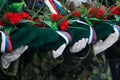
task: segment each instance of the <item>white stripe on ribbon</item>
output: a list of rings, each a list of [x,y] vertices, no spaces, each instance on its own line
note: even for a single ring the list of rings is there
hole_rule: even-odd
[[[72,21],[76,21],[76,22],[84,24],[91,27],[90,25],[82,21],[78,20],[70,20]]]
[[[59,35],[65,39],[67,45],[68,44],[69,44],[70,41],[69,40],[68,36],[65,35],[63,31],[56,31]]]
[[[45,3],[49,8],[51,12],[51,13],[56,14],[58,13],[56,11],[50,3],[49,0],[45,0]]]
[[[92,41],[93,35],[93,30],[90,26],[90,34],[88,43],[89,45]]]
[[[2,36],[1,47],[1,52],[5,52],[5,44],[6,46],[5,42],[5,38],[6,38],[4,33],[1,31],[0,32]]]

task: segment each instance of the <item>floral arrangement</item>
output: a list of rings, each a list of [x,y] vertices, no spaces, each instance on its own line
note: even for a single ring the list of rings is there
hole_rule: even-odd
[[[87,8],[83,5],[80,5],[82,6],[76,8],[75,10],[71,12],[67,10],[64,9],[67,14],[62,15],[61,13],[56,14],[52,13],[54,14],[46,13],[45,15],[41,15],[38,13],[43,11],[42,10],[34,9],[34,10],[32,9],[33,14],[35,11],[36,10],[38,11],[37,14],[33,15],[32,16],[30,12],[27,12],[28,11],[31,9],[27,8],[26,12],[23,10],[23,8],[26,3],[25,2],[22,2],[18,3],[13,3],[9,5],[2,4],[6,7],[4,8],[4,12],[0,12],[2,13],[0,23],[1,26],[16,25],[21,23],[25,20],[29,22],[29,20],[32,24],[32,22],[36,22],[33,24],[44,22],[46,20],[52,21],[55,25],[56,23],[56,28],[59,29],[57,28],[59,25],[60,30],[67,30],[68,26],[68,20],[73,19],[81,19],[85,17],[87,20],[89,24],[90,20],[117,20],[118,22],[120,13],[119,8],[119,3],[117,3],[117,1],[115,6],[112,6],[106,9],[106,11],[105,11],[100,8],[97,8],[100,6],[99,3],[98,4],[99,6],[95,7]],[[39,18],[38,20],[38,17],[42,17],[43,18]],[[7,8],[10,8],[8,11]],[[7,2],[6,0],[3,2]],[[35,17],[37,17],[37,18],[36,20]],[[29,5],[31,5],[30,3]],[[37,2],[36,3],[37,5]],[[42,7],[42,4],[41,5]]]
[[[57,31],[58,30],[62,31],[66,31],[69,32],[69,28],[71,28],[75,26],[73,24],[71,27],[72,21],[73,20],[79,20],[83,22],[82,24],[85,23],[84,25],[86,25],[86,24],[93,27],[93,28],[101,22],[112,22],[117,25],[119,26],[120,17],[120,10],[119,1],[113,6],[102,8],[101,4],[98,1],[98,6],[94,6],[86,7],[84,4],[77,7],[74,5],[72,7],[76,9],[70,11],[68,7],[67,6],[72,6],[72,4],[70,4],[66,6],[62,5],[61,3],[55,0],[56,1],[48,0],[48,1],[46,0],[45,3],[41,0],[38,2],[39,1],[34,1],[34,4],[30,3],[32,1],[25,1],[15,2],[9,3],[9,0],[7,3],[7,0],[3,0],[4,4],[1,4],[1,16],[0,23],[1,29],[9,35],[13,34],[13,32],[20,29],[24,26],[31,26],[47,29],[45,28],[50,28]],[[82,27],[74,27],[76,28],[80,28]],[[89,5],[88,2],[87,5]],[[48,7],[51,6],[51,8]],[[65,8],[66,7],[68,8]]]
[[[59,48],[63,44],[67,45],[71,47],[74,43],[83,38],[87,38],[88,42],[89,43],[85,43],[90,46],[97,42],[99,40],[105,40],[108,35],[114,32],[114,28],[115,30],[116,28],[120,35],[120,1],[116,0],[115,4],[110,6],[106,5],[104,5],[100,2],[95,0],[94,2],[83,2],[79,5],[74,3],[74,0],[1,0],[0,3],[0,39],[0,50],[1,54],[3,54],[2,58],[3,62],[6,62],[8,57],[8,64],[3,65],[4,69],[0,68],[4,73],[5,71],[3,70],[6,69],[6,72],[12,71],[11,66],[9,70],[7,70],[11,62],[12,62],[19,58],[26,49],[27,51],[27,47],[29,47],[28,52],[28,53],[35,52],[33,59],[35,58],[36,59],[31,61],[35,66],[37,62],[39,62],[37,57],[39,50],[44,51],[55,50]],[[89,51],[85,54],[88,56],[84,56],[80,59],[84,59],[87,57],[92,57],[88,55],[91,52]],[[12,67],[16,70],[19,68],[15,66],[17,65],[18,67],[18,62],[12,65]],[[46,65],[46,63],[48,64],[50,63],[45,61],[41,56],[41,60],[41,61],[45,62],[45,65],[43,62],[42,66]],[[6,74],[9,75],[16,76],[17,72],[18,71],[13,71],[14,73],[10,72],[13,74]],[[38,66],[33,69],[37,72],[39,66],[37,65]],[[45,54],[44,54],[40,54],[38,55],[46,57]],[[15,55],[17,48],[19,52],[20,53],[16,54]],[[58,61],[58,63],[54,65],[60,64],[59,63],[63,61]],[[27,65],[23,60],[23,64],[26,64],[25,66]],[[10,52],[12,54],[6,54]],[[47,58],[51,56],[49,54],[49,56]],[[47,75],[49,74],[45,74],[45,76]],[[52,65],[54,62],[53,60]],[[80,56],[82,55],[77,55]],[[13,57],[12,59],[10,58]]]

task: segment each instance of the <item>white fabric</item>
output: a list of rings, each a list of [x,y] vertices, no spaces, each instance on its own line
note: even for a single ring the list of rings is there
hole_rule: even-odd
[[[50,3],[49,0],[44,0],[46,5],[48,6],[51,12],[51,13],[56,14],[57,14],[57,13],[53,7]]]
[[[5,44],[6,46],[5,41],[5,37],[6,37],[4,33],[1,31],[0,32],[2,36],[1,47],[1,52],[3,52],[4,54],[5,50]]]
[[[69,2],[74,2],[75,6],[77,7],[81,5],[83,1],[85,3],[90,3],[92,1],[90,0],[67,0],[67,2],[71,1]]]
[[[28,48],[28,46],[21,46],[21,47],[15,50],[11,53],[4,53],[1,57],[1,61],[4,69],[7,69],[9,67],[10,63],[18,59]]]
[[[114,30],[115,32],[110,34],[104,41],[100,40],[93,45],[93,49],[96,56],[98,53],[99,53],[104,51],[110,47],[116,42],[117,42],[119,36],[119,32],[115,27]]]
[[[53,57],[56,58],[60,56],[60,54],[61,56],[63,52],[66,47],[66,44],[64,44],[60,46],[56,51],[54,49],[53,52]]]
[[[88,42],[88,38],[82,38],[82,40],[77,41],[79,42],[74,43],[74,44],[70,49],[71,54],[72,53],[76,53],[80,51],[85,48]]]
[[[92,40],[93,34],[92,36],[93,32],[92,27],[90,27],[90,32],[88,44],[89,44],[93,41]]]

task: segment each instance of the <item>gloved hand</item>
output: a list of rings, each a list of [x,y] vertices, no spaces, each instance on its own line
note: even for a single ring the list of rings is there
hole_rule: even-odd
[[[85,48],[88,42],[88,38],[82,38],[82,40],[77,41],[79,42],[74,43],[74,44],[70,49],[71,54],[72,53],[76,53],[80,51]]]
[[[1,57],[1,61],[4,69],[7,69],[9,67],[10,63],[18,59],[28,48],[28,46],[22,46],[18,48],[11,53],[4,53]]]
[[[53,57],[56,58],[60,56],[60,54],[61,56],[63,52],[66,47],[66,44],[64,44],[60,46],[56,51],[54,49],[53,52]]]
[[[60,54],[61,56],[66,47],[70,42],[72,39],[70,38],[72,38],[70,34],[64,31],[56,31],[59,36],[62,36],[60,37],[64,39],[66,43],[64,43],[56,50],[57,51],[53,50],[53,57],[56,58],[60,56]]]
[[[106,49],[110,47],[116,42],[117,42],[119,36],[119,32],[117,28],[114,27],[114,31],[116,32],[110,34],[104,41],[100,40],[93,45],[93,49],[95,54],[96,55],[101,52],[105,51]]]

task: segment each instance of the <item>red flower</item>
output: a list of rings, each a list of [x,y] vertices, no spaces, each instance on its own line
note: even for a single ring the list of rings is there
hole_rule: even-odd
[[[27,14],[29,13],[23,12],[21,13],[20,14],[21,18],[24,19],[30,20],[32,18]]]
[[[1,20],[0,21],[0,26],[5,26],[4,22]]]
[[[100,17],[104,16],[104,14],[103,10],[95,8],[91,8],[90,11],[90,17],[102,18]]]
[[[63,18],[64,16],[57,14],[54,14],[50,15],[50,17],[53,21],[57,21]]]
[[[10,24],[16,24],[21,21],[21,18],[19,14],[18,13],[14,13],[10,12],[11,13],[4,14],[3,17],[4,19],[10,22]]]
[[[109,15],[111,16],[116,15],[120,15],[120,10],[118,6],[113,6],[108,10],[110,10],[110,14]]]
[[[68,20],[66,20],[60,24],[60,30],[64,31],[68,29]]]
[[[75,11],[73,14],[74,17],[76,17],[80,16],[79,12]]]

